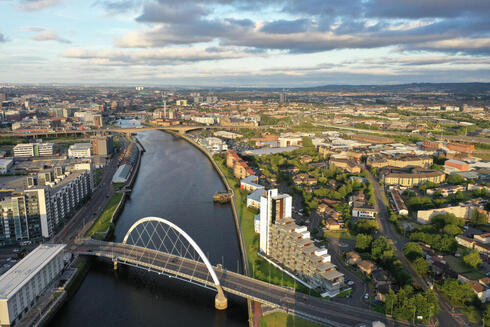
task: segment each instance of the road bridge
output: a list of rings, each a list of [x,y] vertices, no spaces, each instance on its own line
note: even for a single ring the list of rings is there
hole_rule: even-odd
[[[84,130],[51,131],[45,132],[34,132],[30,133],[20,132],[14,132],[0,133],[0,136],[8,136],[28,138],[49,137],[76,136],[93,135],[98,134],[121,133],[129,134],[149,130],[156,130],[169,131],[181,134],[185,134],[191,131],[206,129],[231,130],[235,130],[237,131],[243,128],[252,129],[257,129],[272,128],[269,126],[247,126],[247,127],[236,125],[175,125],[173,126],[144,126],[137,128],[107,128]]]
[[[110,260],[114,263],[114,267],[118,270],[118,265],[126,265],[174,278],[217,291],[215,305],[217,309],[225,309],[227,304],[225,293],[232,294],[270,306],[282,309],[286,312],[326,326],[345,327],[375,321],[383,321],[389,326],[409,326],[408,324],[394,320],[384,315],[367,310],[314,297],[299,293],[292,289],[271,284],[224,269],[220,266],[212,266],[198,245],[183,231],[172,223],[162,218],[148,217],[140,220],[133,225],[126,235],[122,243],[106,242],[87,239],[78,240],[75,252],[81,255],[98,257]]]

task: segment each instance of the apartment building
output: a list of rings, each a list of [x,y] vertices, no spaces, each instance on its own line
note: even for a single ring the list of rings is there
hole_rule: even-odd
[[[413,167],[419,167],[426,168],[430,167],[433,163],[433,158],[426,156],[413,156],[409,155],[403,156],[376,155],[375,155],[368,158],[366,164],[370,167],[377,168],[390,167],[394,167],[403,168],[412,166]]]
[[[75,170],[56,177],[54,181],[46,183],[43,186],[39,185],[32,185],[32,188],[14,194],[0,203],[0,245],[14,244],[20,241],[36,239],[49,238],[53,235],[57,227],[61,225],[78,206],[90,195],[94,188],[93,174],[91,170]]]
[[[13,149],[14,157],[25,157],[46,156],[52,156],[54,153],[54,143],[30,143],[22,144],[23,143],[15,145]]]
[[[38,298],[41,294],[60,273],[64,266],[63,255],[63,251],[66,245],[62,244],[44,244],[40,245],[0,277],[0,326],[13,326],[23,317],[28,310],[34,306]]]
[[[260,200],[260,251],[269,256],[270,236],[270,226],[274,224],[276,220],[283,218],[292,216],[292,197],[287,194],[279,194],[277,189],[271,189],[262,194]]]
[[[296,225],[290,217],[278,218],[270,227],[269,252],[269,256],[275,261],[294,273],[313,287],[318,289],[330,296],[334,296],[339,293],[344,280],[344,275],[337,270],[335,265],[331,263],[331,257],[328,253],[328,249],[321,249],[315,246],[306,227]]]
[[[397,185],[407,187],[411,187],[416,186],[422,184],[427,181],[433,182],[437,184],[444,182],[445,178],[445,173],[441,171],[434,170],[415,167],[399,168],[391,168],[387,167],[382,169],[380,173],[381,178],[386,185]]]
[[[334,159],[330,159],[329,164],[330,166],[334,166],[339,168],[350,173],[354,173],[354,174],[362,172],[361,171],[361,167],[359,163],[355,160],[351,159],[337,158],[332,158]]]
[[[239,157],[237,153],[236,152],[232,150],[228,150],[227,152],[226,159],[226,166],[234,170],[233,171],[234,175],[236,178],[243,179],[249,176],[254,174],[253,170],[249,168],[245,161]]]

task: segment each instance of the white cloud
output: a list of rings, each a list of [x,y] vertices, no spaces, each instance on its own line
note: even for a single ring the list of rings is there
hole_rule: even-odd
[[[39,11],[44,9],[48,7],[54,6],[59,4],[63,1],[61,0],[24,0],[18,5],[18,9],[24,11]]]

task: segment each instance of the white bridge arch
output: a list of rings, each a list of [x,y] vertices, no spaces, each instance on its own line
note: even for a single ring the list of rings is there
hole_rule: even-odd
[[[127,244],[128,239],[131,235],[134,230],[140,225],[144,224],[148,222],[155,222],[160,223],[166,225],[176,231],[180,236],[184,237],[186,241],[190,244],[197,253],[203,262],[206,266],[219,292],[221,288],[219,280],[211,264],[206,256],[202,250],[194,240],[183,230],[178,226],[171,222],[165,219],[158,217],[147,217],[139,220],[134,223],[127,232],[123,240],[123,244]]]

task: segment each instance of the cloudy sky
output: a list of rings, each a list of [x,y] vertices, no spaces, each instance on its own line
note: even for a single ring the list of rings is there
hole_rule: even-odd
[[[420,82],[490,82],[490,0],[185,0],[0,0],[0,83],[76,83],[215,86],[302,86],[336,84],[386,84]]]

